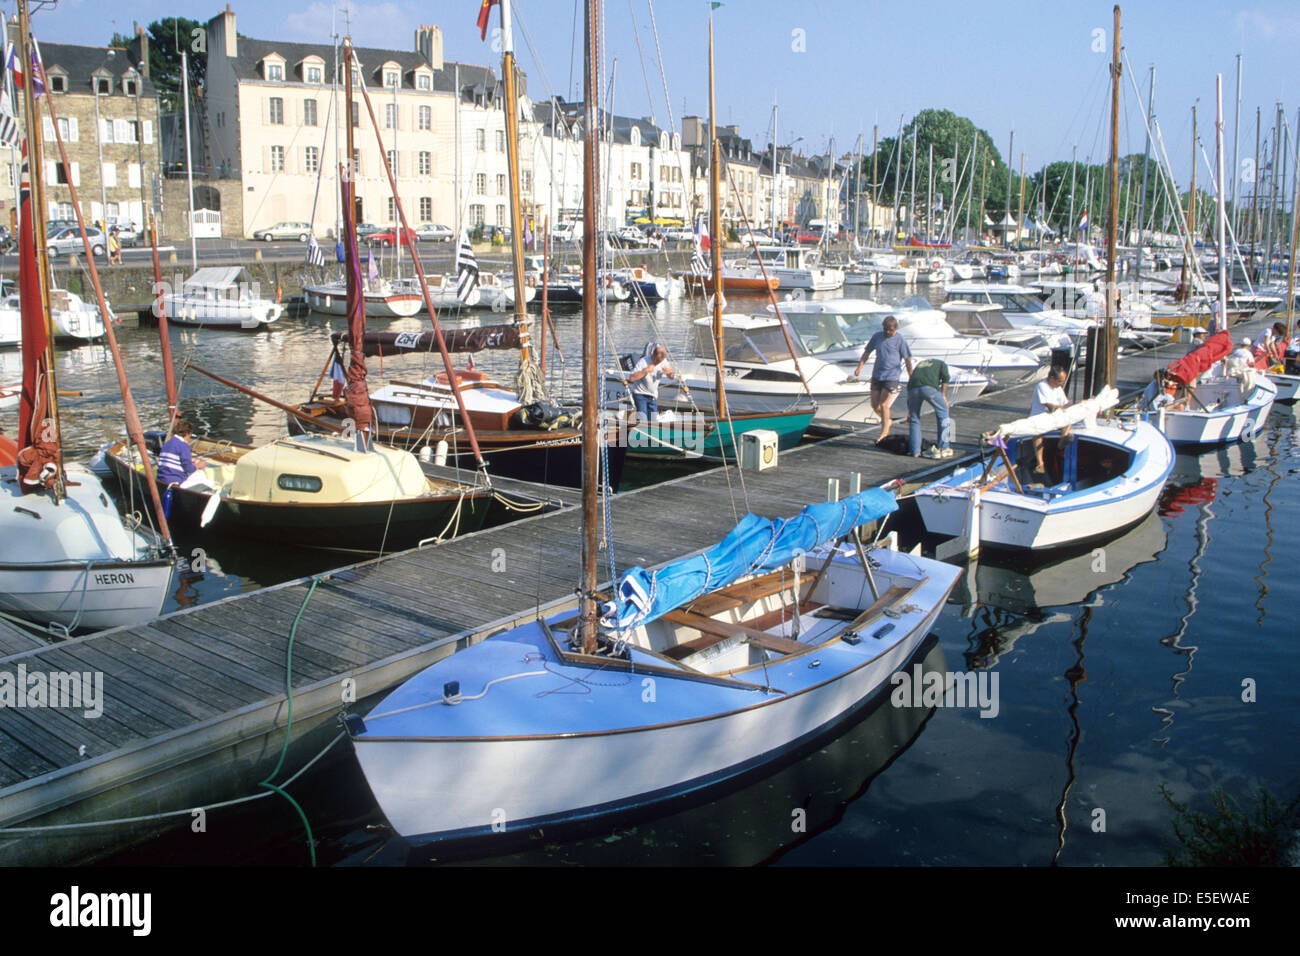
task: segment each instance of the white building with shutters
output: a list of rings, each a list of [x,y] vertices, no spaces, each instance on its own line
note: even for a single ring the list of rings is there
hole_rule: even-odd
[[[194,167],[208,176],[241,181],[243,234],[284,222],[310,222],[317,236],[332,236],[340,216],[337,166],[345,161],[347,116],[353,124],[358,221],[391,227],[397,218],[383,159],[392,166],[405,216],[413,228],[428,224],[500,226],[508,222],[507,167],[499,79],[490,67],[443,62],[441,32],[435,25],[418,28],[412,50],[356,47],[360,71],[354,71],[354,86],[366,84],[382,140],[382,148],[358,87],[351,107],[344,103],[343,77],[333,45],[257,39],[238,34],[235,13],[228,6],[207,24],[207,64],[202,108],[207,156],[193,156]],[[526,160],[524,178],[532,178]]]
[[[158,128],[159,104],[155,88],[123,49],[42,43],[41,51],[58,125],[68,157],[66,165],[60,157],[53,124],[42,101],[42,139],[47,216],[51,219],[74,219],[70,184],[76,187],[85,219],[98,223],[130,222],[143,227],[145,211],[153,206],[160,165]],[[16,223],[18,175],[21,160],[16,151],[0,150],[0,212],[11,227]]]

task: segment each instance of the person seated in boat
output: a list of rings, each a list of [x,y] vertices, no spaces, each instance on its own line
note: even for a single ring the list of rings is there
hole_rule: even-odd
[[[898,322],[896,316],[890,315],[883,318],[881,331],[877,332],[869,339],[854,373],[855,377],[860,375],[867,360],[874,352],[876,356],[870,384],[870,399],[872,407],[881,420],[881,432],[875,444],[879,444],[887,438],[892,424],[890,406],[901,387],[901,371],[905,363],[910,377],[913,371],[913,362],[909,346],[904,337],[897,332]]]
[[[1261,331],[1252,344],[1252,349],[1257,357],[1264,357],[1268,367],[1285,363],[1286,326],[1281,323],[1275,323],[1270,327]]]
[[[1179,410],[1185,407],[1186,399],[1178,400],[1179,380],[1164,368],[1155,370],[1152,381],[1147,387],[1139,401],[1139,410],[1150,411],[1163,407],[1169,410]]]
[[[1031,401],[1030,416],[1056,411],[1067,407],[1070,403],[1063,387],[1068,376],[1068,369],[1059,365],[1053,365],[1047,377],[1036,386]],[[1035,474],[1046,475],[1043,457],[1043,436],[1036,436],[1033,441],[1035,464]],[[1070,433],[1068,426],[1063,432],[1061,438],[1063,443],[1067,440]]]
[[[194,458],[191,451],[192,425],[186,420],[180,419],[176,421],[172,437],[163,444],[158,454],[157,480],[162,484],[166,485],[183,483],[197,468],[206,466],[206,460]]]
[[[633,399],[639,419],[646,422],[655,422],[658,417],[658,392],[659,382],[662,377],[675,378],[675,374],[667,363],[667,350],[661,346],[653,345],[637,363],[628,378]]]

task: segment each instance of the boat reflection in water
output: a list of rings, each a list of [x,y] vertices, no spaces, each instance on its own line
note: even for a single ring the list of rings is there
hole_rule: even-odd
[[[1044,565],[1033,555],[1002,557],[972,563],[958,581],[948,601],[963,606],[963,616],[973,622],[965,664],[972,670],[992,668],[1023,637],[1050,623],[1065,623],[1073,619],[1072,605],[1105,603],[1100,594],[1090,603],[1090,596],[1125,579],[1136,566],[1156,559],[1166,546],[1166,534],[1158,508],[1127,532],[1094,547],[1075,551]]]
[[[628,814],[562,829],[547,828],[419,848],[394,835],[378,846],[353,831],[340,840],[352,851],[342,864],[422,865],[471,859],[511,865],[753,866],[779,862],[784,855],[838,825],[849,806],[865,794],[875,778],[916,740],[934,708],[893,706],[888,684],[870,702],[830,730],[773,765],[687,797],[657,803]],[[901,671],[909,672],[916,663],[926,672],[946,673],[946,661],[937,639],[931,634]],[[374,824],[381,824],[384,818],[376,806],[373,811]]]

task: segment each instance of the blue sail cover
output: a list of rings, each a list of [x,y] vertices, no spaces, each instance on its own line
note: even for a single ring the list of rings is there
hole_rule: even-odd
[[[870,489],[842,500],[806,506],[798,515],[788,519],[769,519],[747,514],[721,542],[698,555],[674,561],[653,572],[640,567],[631,568],[621,576],[615,598],[601,620],[606,627],[624,629],[647,623],[709,592],[717,590],[749,574],[775,570],[801,555],[846,535],[857,526],[880,518],[898,509],[893,494],[882,489]]]

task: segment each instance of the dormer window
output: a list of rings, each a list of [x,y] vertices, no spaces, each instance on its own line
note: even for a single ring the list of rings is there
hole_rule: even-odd
[[[66,92],[66,77],[56,74],[50,74],[48,77],[51,91],[58,93]]]
[[[324,60],[317,56],[312,55],[303,58],[295,67],[296,74],[305,82],[311,84],[322,84],[324,80]]]
[[[138,80],[133,76],[123,77],[123,88],[125,95],[134,97],[138,94]]]
[[[111,82],[109,78],[104,76],[95,76],[92,81],[96,95],[107,95],[111,94]]]
[[[432,89],[432,76],[423,73],[416,76],[416,87],[420,90],[427,91]]]
[[[283,64],[276,64],[268,63],[266,69],[266,79],[274,81],[281,81],[284,79]]]
[[[396,88],[399,84],[399,73],[396,71],[385,71],[383,75],[383,85],[388,88]]]
[[[323,82],[323,69],[318,66],[309,66],[306,70],[306,81],[309,83],[319,84]]]

